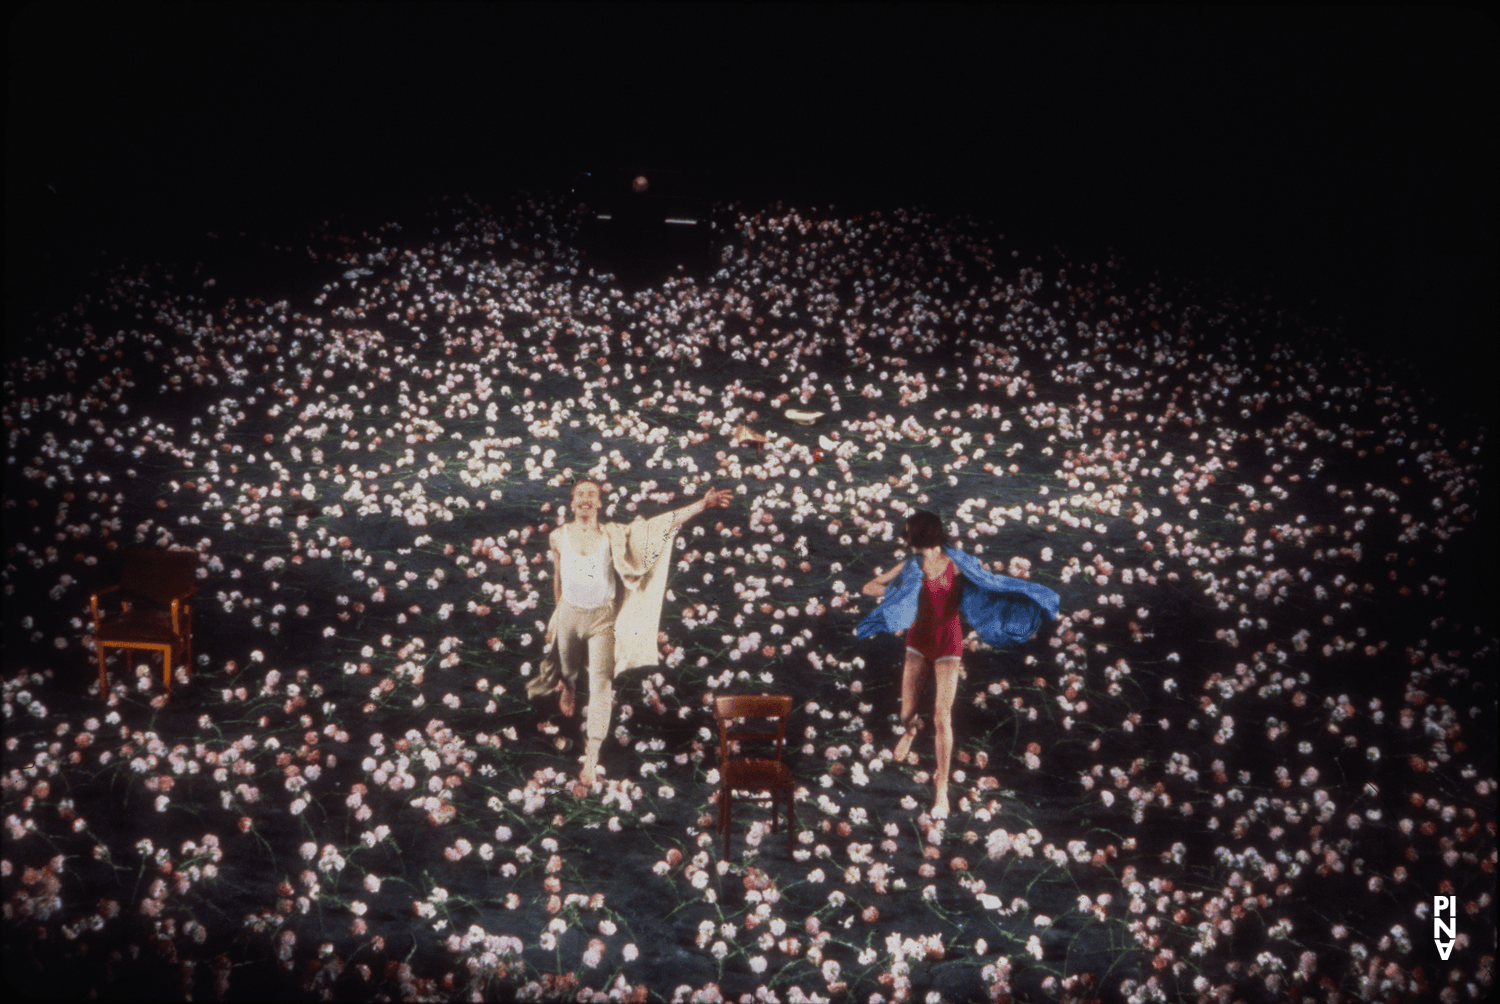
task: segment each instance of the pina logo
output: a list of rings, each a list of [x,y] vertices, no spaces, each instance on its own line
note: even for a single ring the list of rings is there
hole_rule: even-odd
[[[1448,962],[1456,937],[1457,896],[1434,896],[1434,938],[1441,960]]]

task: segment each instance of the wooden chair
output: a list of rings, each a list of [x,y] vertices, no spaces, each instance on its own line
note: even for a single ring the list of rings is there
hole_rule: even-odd
[[[782,760],[787,719],[792,709],[792,697],[785,695],[723,695],[715,697],[714,706],[719,735],[719,769],[721,777],[718,826],[724,837],[724,857],[729,857],[730,827],[735,792],[756,792],[754,796],[742,797],[740,801],[770,801],[772,810],[772,833],[777,830],[778,804],[785,804],[788,856],[792,854],[794,834],[796,830],[793,793],[794,777]],[[774,743],[774,759],[740,756],[740,744],[747,739]],[[738,721],[747,720],[775,720],[775,731],[732,731]]]
[[[123,555],[121,582],[91,595],[90,604],[98,655],[101,697],[107,693],[106,656],[111,648],[162,651],[164,666],[164,684],[170,692],[175,657],[179,655],[190,672],[191,664],[191,605],[188,601],[197,592],[196,571],[199,561],[198,552],[191,550],[160,550],[126,549]],[[116,591],[121,593],[121,612],[111,615],[101,611],[100,597]]]

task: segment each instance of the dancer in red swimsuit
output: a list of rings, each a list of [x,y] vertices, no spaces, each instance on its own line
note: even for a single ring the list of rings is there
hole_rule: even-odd
[[[951,713],[962,668],[963,631],[959,614],[964,577],[944,551],[946,537],[940,519],[932,512],[918,511],[907,518],[905,540],[921,563],[923,581],[916,618],[907,634],[907,648],[903,670],[900,714],[904,731],[893,754],[898,762],[905,759],[922,724],[915,711],[930,666],[936,682],[934,717],[937,766],[934,776],[937,794],[930,814],[937,819],[946,818],[950,810],[947,789],[953,745]],[[862,586],[864,595],[880,598],[905,565],[904,561]]]

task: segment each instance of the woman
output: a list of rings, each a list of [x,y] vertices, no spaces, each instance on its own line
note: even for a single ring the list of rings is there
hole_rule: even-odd
[[[881,631],[907,632],[901,696],[901,736],[894,753],[896,760],[904,760],[922,723],[915,708],[930,666],[936,681],[934,718],[937,767],[935,774],[936,796],[931,814],[936,819],[946,818],[950,811],[947,788],[952,752],[951,711],[962,669],[963,630],[959,614],[991,645],[1005,647],[1033,637],[1045,617],[1056,618],[1059,596],[1048,588],[989,572],[974,558],[948,545],[941,520],[933,512],[916,511],[907,518],[904,540],[916,553],[887,572],[881,573],[862,587],[863,594],[884,600],[856,629],[857,636],[867,637]]]
[[[659,620],[669,563],[657,560],[668,553],[677,527],[706,509],[728,506],[732,491],[709,489],[702,500],[650,520],[638,519],[630,524],[599,523],[602,495],[598,483],[588,479],[575,484],[571,497],[572,522],[558,527],[550,536],[555,610],[547,631],[548,653],[537,676],[527,687],[532,698],[556,689],[561,691],[561,711],[570,718],[576,711],[576,691],[586,666],[590,691],[587,720],[585,756],[575,794],[586,795],[595,781],[598,758],[612,714],[614,676],[631,668],[656,664]]]

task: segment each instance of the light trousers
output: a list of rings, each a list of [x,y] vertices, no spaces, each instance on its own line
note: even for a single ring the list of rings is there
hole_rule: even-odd
[[[612,714],[615,647],[615,608],[613,603],[593,608],[578,608],[564,601],[559,604],[556,642],[561,671],[565,684],[576,691],[586,665],[589,682],[589,696],[586,732],[588,739],[601,742],[607,737]]]

